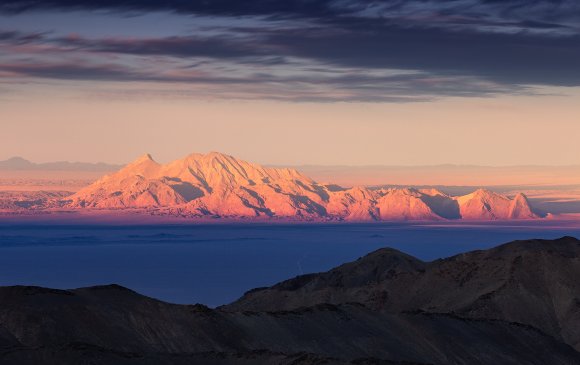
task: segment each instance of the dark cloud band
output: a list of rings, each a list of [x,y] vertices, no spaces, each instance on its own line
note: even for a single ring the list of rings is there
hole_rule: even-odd
[[[151,12],[155,11],[220,16],[220,23],[210,35],[206,33],[156,38],[122,38],[51,37],[41,33],[27,34],[15,31],[0,31],[0,45],[39,44],[56,48],[54,57],[74,55],[97,59],[111,55],[123,57],[166,57],[193,65],[231,64],[232,77],[216,76],[215,72],[179,78],[160,72],[148,74],[128,62],[121,66],[70,65],[54,63],[8,64],[0,65],[0,71],[33,77],[82,80],[153,81],[240,85],[252,84],[263,85],[264,90],[279,92],[281,99],[293,93],[288,87],[272,87],[283,83],[314,88],[318,85],[344,90],[344,100],[393,101],[426,99],[439,95],[472,96],[529,90],[529,85],[580,86],[580,2],[573,0],[323,0],[224,0],[202,1],[170,0],[164,1],[108,0],[86,1],[58,0],[3,0],[0,4],[0,13],[9,14],[36,11],[94,10]],[[372,73],[399,69],[404,77],[399,80],[389,77],[368,77]],[[240,16],[252,16],[244,26],[227,20]],[[283,64],[293,76],[279,77],[278,68]],[[249,67],[260,68],[259,72],[235,72]],[[319,65],[315,71],[303,64]],[[301,60],[298,66],[291,60]]]

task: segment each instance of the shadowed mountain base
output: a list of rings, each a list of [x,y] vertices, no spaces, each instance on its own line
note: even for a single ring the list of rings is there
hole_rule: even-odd
[[[200,305],[178,305],[161,302],[116,285],[67,290],[60,290],[21,286],[0,288],[0,364],[199,364],[215,365],[275,364],[579,364],[578,342],[580,287],[575,280],[580,270],[580,242],[571,237],[553,241],[518,241],[485,251],[477,251],[427,263],[391,249],[384,249],[325,273],[302,276],[265,289],[253,290],[231,305],[213,309]]]

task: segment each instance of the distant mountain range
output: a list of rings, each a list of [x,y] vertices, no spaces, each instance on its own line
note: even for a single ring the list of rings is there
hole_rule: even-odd
[[[313,165],[295,166],[295,168],[320,182],[330,182],[348,186],[358,185],[373,186],[380,186],[385,184],[415,186],[425,185],[432,186],[499,186],[580,185],[580,165],[562,166],[488,166],[444,164],[446,165],[416,166],[327,166]]]
[[[401,220],[454,220],[458,219],[481,220],[510,219],[533,219],[538,217],[533,211],[525,195],[519,194],[509,197],[482,189],[463,196],[450,196],[434,189],[416,189],[408,188],[374,189],[363,187],[345,188],[335,185],[322,185],[294,169],[282,168],[270,168],[240,160],[228,155],[214,152],[207,154],[193,154],[165,165],[155,162],[150,155],[145,155],[115,173],[106,176],[71,196],[65,205],[69,208],[78,209],[147,209],[157,213],[193,217],[257,218],[280,218],[318,220],[382,221]]]
[[[477,186],[498,186],[580,185],[580,165],[560,166],[525,165],[519,166],[489,166],[445,164],[441,165],[411,166],[367,165],[369,166],[316,165],[281,166],[269,165],[265,167],[280,169],[291,167],[321,183],[327,184],[332,183],[347,186],[406,186],[437,186],[454,187]],[[20,157],[14,157],[0,162],[0,171],[56,171],[79,172],[113,172],[121,169],[123,165],[100,163],[69,162],[65,161],[42,163],[35,163]]]
[[[265,288],[251,290],[235,303],[214,309],[201,305],[175,305],[149,298],[117,285],[61,290],[22,286],[0,287],[0,363],[26,365],[117,364],[183,365],[190,364],[219,365],[347,365],[464,365],[571,365],[580,364],[580,260],[580,241],[570,236],[553,241],[539,240],[517,241],[484,251],[474,251],[427,263],[392,249],[385,248],[324,273],[305,275]]]
[[[14,157],[6,160],[0,161],[0,171],[3,170],[19,171],[23,170],[30,171],[85,171],[108,172],[115,171],[121,168],[123,165],[116,165],[101,163],[94,163],[72,162],[64,161],[44,163],[35,163],[20,157]]]

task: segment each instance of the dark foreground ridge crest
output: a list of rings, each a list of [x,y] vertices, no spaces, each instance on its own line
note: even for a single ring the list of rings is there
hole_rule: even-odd
[[[200,305],[176,305],[149,298],[117,284],[68,290],[59,290],[28,286],[0,287],[0,364],[77,364],[89,362],[103,364],[205,364],[209,365],[316,364],[579,364],[580,359],[580,241],[571,236],[554,240],[536,240],[516,241],[487,250],[470,252],[431,262],[424,262],[393,249],[382,249],[323,273],[304,275],[266,288],[251,290],[234,303],[215,309]]]

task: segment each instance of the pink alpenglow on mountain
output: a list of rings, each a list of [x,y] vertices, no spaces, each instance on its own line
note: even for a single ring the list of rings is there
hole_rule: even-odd
[[[480,189],[470,194],[456,198],[459,205],[461,217],[465,219],[471,219],[475,220],[480,219],[486,220],[501,219],[527,219],[536,218],[536,216],[532,211],[528,201],[525,195],[520,193],[516,195],[512,200],[502,195],[484,189]]]
[[[376,207],[379,209],[379,215],[381,220],[436,220],[441,219],[424,200],[424,194],[414,189],[388,189],[377,201]]]
[[[115,173],[104,177],[70,197],[68,207],[78,209],[138,209],[163,214],[193,217],[254,218],[281,218],[307,220],[389,221],[410,220],[448,220],[465,219],[474,220],[529,219],[537,218],[525,196],[521,193],[512,198],[485,190],[479,190],[466,196],[452,197],[434,189],[422,190],[409,188],[401,189],[340,188],[335,185],[321,185],[294,169],[269,168],[239,160],[224,154],[214,152],[207,154],[193,154],[165,165],[155,162],[150,155],[145,155]]]

